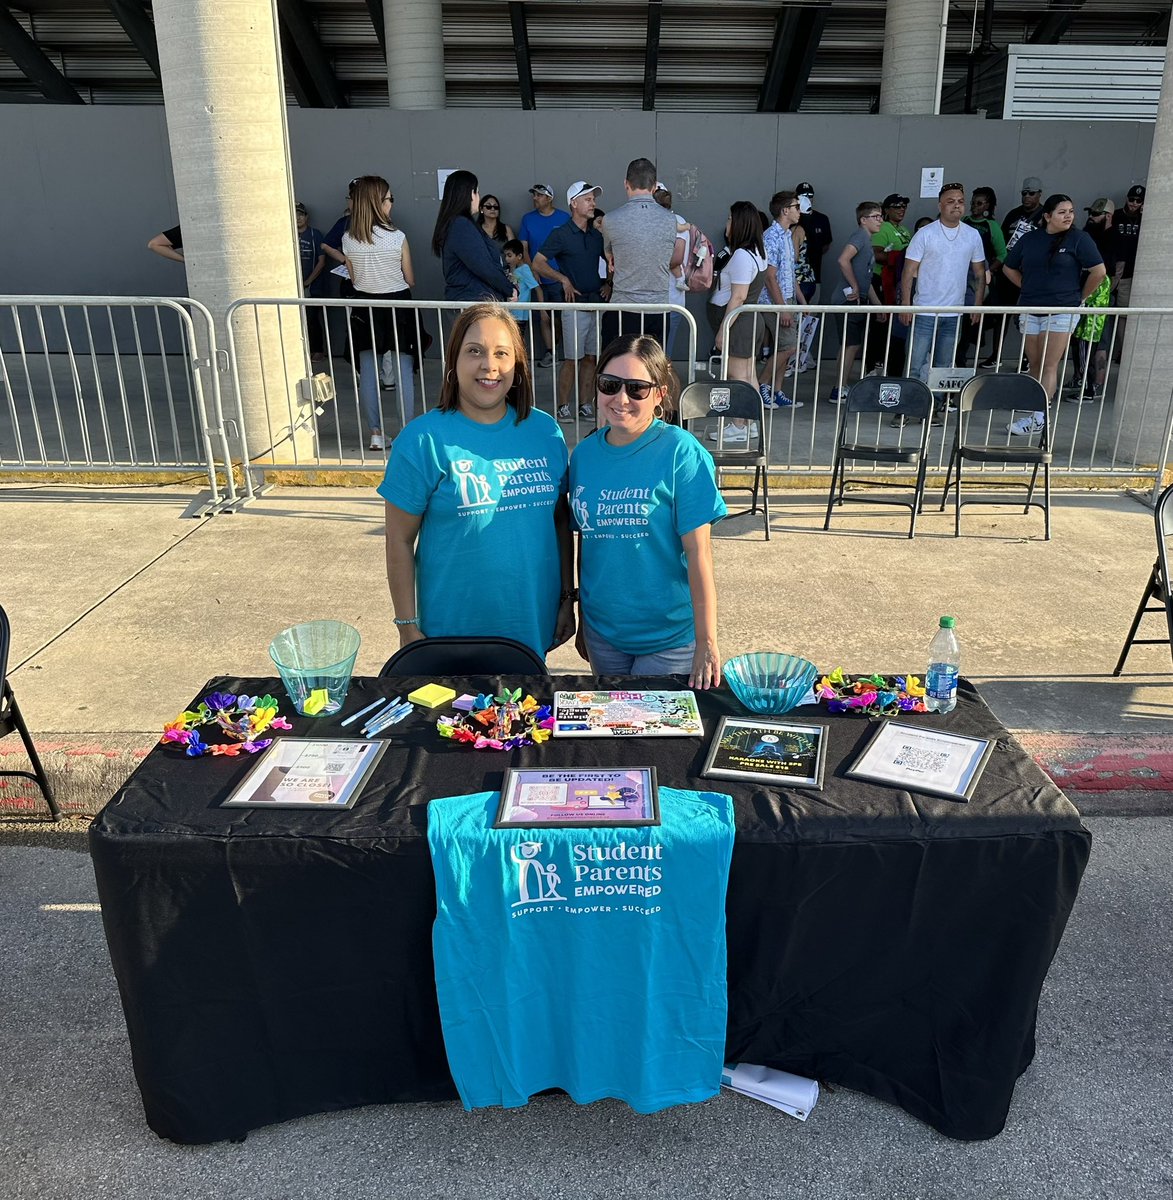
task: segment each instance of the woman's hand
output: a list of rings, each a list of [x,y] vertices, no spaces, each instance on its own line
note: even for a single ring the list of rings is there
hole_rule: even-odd
[[[690,687],[706,690],[721,684],[721,674],[720,655],[715,639],[696,642],[689,683]]]
[[[583,622],[579,621],[577,627],[574,644],[576,651],[582,659],[589,663],[589,656],[587,649],[585,635],[585,627]]]
[[[550,648],[554,649],[569,641],[575,635],[577,625],[575,611],[575,600],[568,598],[561,601],[558,610],[554,634],[554,640]]]
[[[425,639],[425,636],[417,625],[413,624],[396,626],[399,638],[400,649],[412,642]]]

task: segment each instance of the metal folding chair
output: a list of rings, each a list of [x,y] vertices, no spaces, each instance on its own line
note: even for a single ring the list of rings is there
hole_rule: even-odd
[[[1157,557],[1114,671],[1114,677],[1121,674],[1131,647],[1137,644],[1169,644],[1173,653],[1173,601],[1169,589],[1169,561],[1166,539],[1170,534],[1170,510],[1173,506],[1173,483],[1163,490],[1158,499],[1154,513],[1157,545]],[[1135,636],[1146,613],[1163,613],[1166,621],[1166,636],[1158,638],[1139,638]],[[1156,607],[1149,603],[1156,600]]]
[[[760,393],[747,382],[735,380],[716,380],[711,382],[695,382],[684,389],[679,402],[680,418],[686,429],[691,421],[712,418],[718,419],[719,440],[711,453],[718,472],[718,482],[720,487],[720,471],[724,468],[753,469],[751,507],[730,517],[758,513],[758,491],[761,486],[765,540],[770,540],[768,479],[768,459],[765,437],[764,408]],[[747,421],[747,434],[744,447],[724,445],[724,440],[730,427],[725,423],[734,418]],[[758,431],[756,437],[749,432],[749,425],[756,421]]]
[[[850,387],[839,416],[832,477],[823,530],[829,530],[833,507],[848,502],[865,502],[906,506],[912,509],[908,537],[914,538],[917,515],[923,507],[927,461],[927,448],[934,396],[927,386],[917,379],[889,377],[865,377]],[[845,462],[849,460],[904,465],[916,468],[915,482],[911,485],[899,480],[889,480],[874,477],[847,478]],[[875,441],[863,441],[849,430],[851,417],[877,414],[881,427]],[[847,484],[860,484],[870,488],[912,488],[912,496],[851,495],[846,492]],[[896,440],[881,441],[884,418],[892,416],[900,431]],[[911,432],[913,440],[907,445],[904,441],[906,432]]]
[[[0,775],[33,779],[39,785],[54,821],[60,820],[61,814],[54,798],[53,790],[46,775],[6,674],[11,637],[10,622],[4,609],[0,605],[0,738],[14,731],[19,733],[33,768],[32,772],[18,771],[1,771]]]
[[[513,639],[485,637],[437,637],[422,639],[408,644],[395,653],[383,666],[380,675],[431,675],[454,677],[469,675],[549,675],[546,663],[529,647]]]
[[[1045,390],[1037,380],[1024,374],[987,374],[972,378],[963,386],[958,396],[958,411],[952,451],[940,508],[944,513],[951,485],[955,488],[955,536],[960,536],[960,509],[966,504],[1018,505],[1023,502],[1016,498],[988,492],[962,499],[962,468],[965,461],[1005,465],[1034,466],[1029,483],[1000,480],[1000,486],[1027,488],[1024,514],[1033,506],[1043,509],[1045,540],[1050,540],[1050,466],[1053,458],[1048,445],[1050,414]],[[1009,443],[1010,434],[1003,428],[996,432],[991,421],[987,431],[999,441],[969,440],[974,417],[978,412],[1044,412],[1044,423],[1039,446]],[[1041,502],[1033,499],[1040,467],[1043,471],[1044,498]]]

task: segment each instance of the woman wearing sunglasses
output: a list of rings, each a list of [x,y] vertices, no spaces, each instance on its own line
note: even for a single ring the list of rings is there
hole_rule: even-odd
[[[622,335],[609,343],[600,356],[596,377],[597,409],[604,425],[577,446],[570,460],[571,513],[580,537],[579,571],[581,616],[577,647],[598,675],[647,675],[688,674],[690,686],[704,688],[720,684],[720,659],[716,634],[716,598],[709,527],[728,512],[716,486],[713,458],[694,436],[662,419],[674,406],[679,382],[659,342],[647,336]]]
[[[501,207],[499,199],[490,193],[481,198],[476,222],[486,236],[503,247],[508,242],[515,239],[514,231],[501,219]]]

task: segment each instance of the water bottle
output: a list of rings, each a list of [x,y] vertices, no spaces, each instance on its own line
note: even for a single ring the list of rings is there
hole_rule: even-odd
[[[929,661],[926,679],[926,707],[929,712],[948,713],[956,707],[960,656],[959,644],[954,630],[956,622],[953,616],[941,616],[939,623],[939,628],[929,647]]]

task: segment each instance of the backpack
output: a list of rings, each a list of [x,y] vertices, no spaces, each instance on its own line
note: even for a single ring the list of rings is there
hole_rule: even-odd
[[[695,224],[690,224],[688,228],[689,236],[689,251],[687,259],[683,264],[684,282],[687,292],[706,292],[712,287],[714,275],[714,248],[712,243]]]

